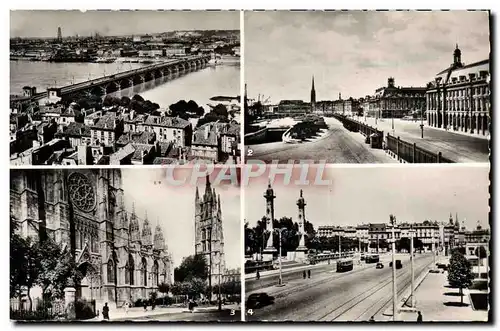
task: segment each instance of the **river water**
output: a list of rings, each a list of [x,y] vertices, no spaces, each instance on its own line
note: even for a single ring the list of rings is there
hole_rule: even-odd
[[[132,96],[139,93],[143,98],[158,104],[164,109],[182,99],[187,101],[193,100],[207,109],[206,105],[211,97],[218,95],[235,97],[240,95],[240,64],[223,64],[216,66],[209,66],[197,71],[175,74],[114,93],[113,96]],[[22,94],[22,86],[36,86],[38,91],[43,91],[50,87],[56,86],[60,87],[120,72],[141,67],[144,64],[122,63],[62,63],[15,61],[10,61],[10,88],[11,94]]]

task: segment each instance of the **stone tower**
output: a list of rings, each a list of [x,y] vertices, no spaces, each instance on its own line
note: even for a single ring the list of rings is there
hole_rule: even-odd
[[[458,44],[456,44],[456,47],[453,54],[453,66],[454,68],[458,68],[463,66],[463,64],[461,61],[461,51],[458,47]]]
[[[300,190],[300,196],[298,200],[297,199],[298,213],[298,229],[300,238],[299,241],[299,245],[296,250],[299,251],[306,251],[307,249],[305,245],[305,212],[305,208],[306,204],[304,199],[303,196],[303,192],[304,191]]]
[[[264,197],[266,201],[266,229],[269,233],[269,235],[266,246],[264,249],[264,253],[275,253],[276,249],[273,242],[273,235],[274,205],[274,200],[276,197],[269,181],[267,190],[265,192]]]
[[[311,112],[314,112],[316,108],[316,96],[314,80],[314,76],[312,76],[312,80],[311,95]]]
[[[216,193],[215,189],[211,188],[209,177],[207,175],[206,180],[206,185],[204,195],[200,199],[198,188],[196,188],[195,199],[195,254],[205,255],[209,268],[209,285],[213,286],[222,282],[225,268],[224,241],[220,197]]]

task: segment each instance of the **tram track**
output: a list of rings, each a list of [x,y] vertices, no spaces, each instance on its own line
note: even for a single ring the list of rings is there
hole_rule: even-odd
[[[318,321],[334,321],[340,318],[347,313],[351,311],[362,302],[375,295],[392,283],[392,275],[389,279],[385,279],[376,283],[376,284],[369,287],[334,309],[334,310],[318,318]],[[398,292],[398,296],[406,289],[409,283],[411,283],[411,273],[406,269],[395,276],[400,279],[403,277],[403,285]],[[375,302],[371,307],[377,306],[381,301],[385,300],[384,304],[372,314],[372,316],[377,314],[392,300],[392,296],[388,300],[383,297]],[[415,271],[419,274],[433,262],[429,262],[420,267]],[[362,316],[366,314],[366,311],[364,311],[351,321],[356,321]]]

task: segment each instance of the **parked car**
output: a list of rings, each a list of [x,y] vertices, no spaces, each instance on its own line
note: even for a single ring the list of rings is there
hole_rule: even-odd
[[[383,263],[380,262],[376,264],[376,269],[380,269],[384,268],[384,267]]]
[[[274,303],[274,296],[270,296],[266,293],[262,292],[260,293],[256,293],[249,295],[246,304],[247,309],[248,308],[253,309],[265,306]]]
[[[396,260],[396,269],[400,269],[402,268],[402,264],[401,260]],[[393,264],[391,260],[389,267],[390,266],[392,269]]]

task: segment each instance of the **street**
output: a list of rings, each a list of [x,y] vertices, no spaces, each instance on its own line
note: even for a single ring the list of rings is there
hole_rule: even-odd
[[[376,269],[374,264],[367,264],[363,262],[359,266],[355,260],[354,270],[342,273],[336,273],[336,264],[324,265],[312,271],[311,279],[302,279],[302,272],[291,273],[284,277],[285,287],[268,286],[269,282],[267,278],[258,291],[255,285],[253,293],[260,292],[265,292],[275,297],[275,303],[259,309],[254,309],[252,315],[247,314],[247,320],[254,321],[262,320],[281,321],[368,321],[371,316],[380,316],[390,305],[392,297],[392,270],[389,266],[390,255],[381,256],[381,261],[384,265],[384,269]],[[402,292],[410,284],[411,278],[409,256],[404,254],[398,254],[396,258],[402,260],[403,268],[397,271],[398,294]],[[434,260],[431,254],[417,254],[415,260],[415,279]],[[276,285],[278,275],[273,277]],[[247,291],[247,296],[251,293]]]
[[[442,152],[443,156],[457,162],[488,162],[489,156],[489,141],[484,138],[476,137],[433,128],[425,125],[424,130],[424,138],[421,137],[420,121],[407,121],[398,119],[394,119],[394,134],[392,130],[392,119],[388,118],[382,119],[378,119],[375,125],[375,118],[366,118],[360,117],[359,121],[384,131],[384,136],[388,133],[411,143],[415,143],[420,147],[424,148],[432,152]],[[359,120],[355,116],[354,120]]]
[[[118,322],[131,321],[165,321],[180,322],[184,321],[191,322],[215,322],[219,321],[230,322],[241,321],[241,310],[236,310],[224,309],[220,312],[216,311],[204,312],[198,312],[192,313],[188,312],[174,313],[167,313],[159,315],[147,316],[139,317],[131,319],[127,318],[113,320]]]
[[[392,163],[397,162],[393,160],[381,150],[371,149],[368,145],[364,143],[364,138],[361,134],[354,132],[348,132],[338,120],[331,118],[324,118],[329,128],[328,134],[324,137],[314,141],[296,144],[288,144],[281,142],[253,145],[249,145],[247,149],[252,150],[251,159],[260,160],[267,162],[271,162],[275,159],[281,163],[286,163],[290,160],[298,161],[303,160],[325,161],[328,163]]]

